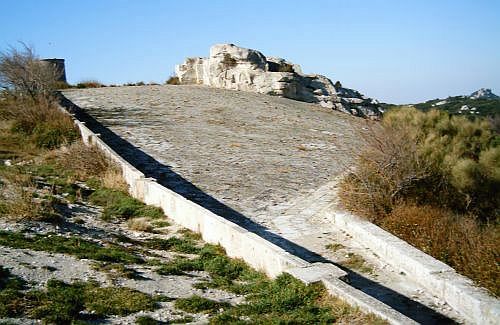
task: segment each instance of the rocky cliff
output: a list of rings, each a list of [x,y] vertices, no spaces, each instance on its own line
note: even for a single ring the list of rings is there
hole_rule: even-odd
[[[176,74],[181,84],[201,84],[214,87],[255,92],[280,96],[301,101],[319,104],[323,106],[342,111],[355,115],[376,118],[381,117],[382,111],[377,101],[366,97],[354,90],[342,87],[339,82],[334,85],[326,76],[314,74],[303,74],[299,65],[287,61],[281,58],[266,57],[259,51],[239,47],[233,44],[219,44],[211,47],[209,58],[187,58],[184,63],[176,66]]]

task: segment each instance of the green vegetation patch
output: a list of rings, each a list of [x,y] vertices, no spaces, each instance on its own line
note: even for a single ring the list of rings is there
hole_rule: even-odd
[[[217,288],[241,294],[251,291],[255,283],[266,278],[262,273],[257,272],[251,268],[241,260],[233,259],[226,256],[224,250],[219,246],[209,244],[205,244],[198,252],[198,256],[192,259],[183,257],[179,257],[168,263],[154,263],[159,266],[155,272],[164,275],[184,275],[190,271],[206,271],[210,276],[212,280],[199,283],[195,287],[202,288]]]
[[[22,294],[19,293],[19,291],[25,289],[26,282],[22,279],[18,277],[11,274],[10,271],[2,266],[0,266],[0,317],[14,317],[18,315],[22,312]]]
[[[152,238],[145,241],[144,244],[147,247],[152,249],[172,251],[191,254],[196,254],[200,252],[200,248],[198,248],[193,240],[175,237],[171,237],[167,239],[157,238]]]
[[[323,286],[307,286],[298,280],[289,275],[283,274],[273,281],[265,281],[259,282],[249,294],[246,299],[246,303],[232,307],[211,319],[212,324],[232,323],[236,322],[258,324],[323,324],[332,323],[337,320],[331,309],[327,307],[320,306],[319,299],[325,294]]]
[[[164,216],[163,211],[159,208],[151,206],[148,206],[124,192],[117,190],[104,188],[100,188],[90,195],[89,199],[93,204],[100,205],[104,207],[102,218],[107,221],[117,218],[121,218],[128,219],[138,217],[145,217],[155,219],[163,218]]]
[[[219,302],[209,299],[195,295],[188,298],[180,298],[176,300],[174,306],[179,309],[187,312],[194,313],[206,313],[213,314],[219,311],[219,310],[227,308],[231,306],[230,304],[223,302]]]
[[[123,316],[140,311],[154,310],[157,306],[155,299],[146,294],[129,288],[119,287],[109,287],[103,288],[95,287],[86,291],[85,302],[86,309],[95,311],[97,315],[119,315]]]
[[[72,284],[68,284],[57,280],[49,280],[45,290],[33,290],[26,293],[23,298],[24,302],[22,313],[31,317],[42,320],[47,323],[64,324],[69,324],[80,318],[80,312],[85,311],[91,312],[98,317],[103,317],[111,315],[116,315],[125,316],[140,311],[155,310],[158,306],[153,297],[138,291],[129,288],[111,287],[99,287],[96,283],[90,282],[76,282]]]
[[[66,237],[55,235],[36,235],[28,237],[21,233],[16,232],[0,231],[0,245],[15,248],[33,249],[33,250],[67,254],[75,256],[81,259],[91,259],[104,262],[123,263],[144,263],[143,259],[120,246],[111,244],[105,247],[93,242],[76,237]]]

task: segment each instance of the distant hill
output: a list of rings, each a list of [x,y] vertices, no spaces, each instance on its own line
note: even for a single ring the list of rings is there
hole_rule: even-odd
[[[443,99],[435,99],[420,103],[408,105],[381,104],[384,109],[385,110],[402,107],[403,106],[412,106],[420,110],[427,111],[431,109],[437,109],[444,110],[455,115],[480,116],[491,116],[500,115],[500,97],[492,93],[491,89],[486,89],[482,88],[468,96],[454,96]]]

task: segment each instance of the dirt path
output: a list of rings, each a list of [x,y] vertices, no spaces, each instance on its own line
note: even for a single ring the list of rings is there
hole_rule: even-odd
[[[322,260],[345,266],[349,273],[352,285],[377,298],[410,317],[422,323],[435,323],[448,321],[445,316],[463,322],[449,306],[428,294],[412,281],[377,257],[376,253],[358,244],[355,239],[335,228],[326,220],[321,219],[318,213],[336,199],[334,192],[338,176],[350,166],[354,155],[363,145],[363,137],[369,136],[370,122],[314,105],[270,96],[193,86],[145,86],[74,90],[64,92],[68,98],[126,141],[122,141],[111,134],[102,134],[120,153],[149,176],[157,178],[159,182],[211,210],[257,233],[309,261]]]

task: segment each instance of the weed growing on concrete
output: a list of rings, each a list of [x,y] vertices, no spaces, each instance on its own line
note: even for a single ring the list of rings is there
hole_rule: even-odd
[[[337,250],[344,249],[345,247],[345,246],[339,243],[332,243],[328,244],[324,247],[326,248],[333,251],[334,252],[339,251]]]
[[[177,233],[182,234],[182,236],[186,239],[188,239],[196,241],[202,240],[202,237],[200,233],[197,233],[190,230],[186,228],[184,228],[177,231]]]
[[[347,268],[359,271],[362,273],[371,273],[373,272],[373,268],[369,266],[363,258],[363,257],[357,254],[353,253],[348,253],[347,255],[347,259],[339,263],[341,265]]]
[[[172,224],[171,223],[165,220],[156,220],[151,223],[155,228],[163,228],[168,227]]]

